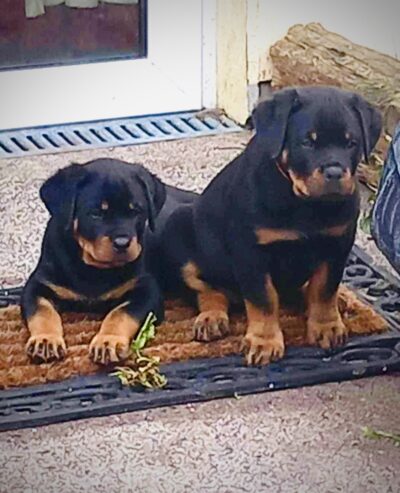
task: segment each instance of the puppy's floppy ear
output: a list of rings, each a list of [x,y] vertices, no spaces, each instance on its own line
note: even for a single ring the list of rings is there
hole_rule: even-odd
[[[256,137],[265,138],[262,145],[268,152],[271,158],[277,158],[282,151],[284,144],[288,120],[290,113],[296,109],[300,103],[296,89],[287,89],[276,92],[271,99],[260,102],[255,109],[252,116],[253,124],[256,131]]]
[[[144,190],[148,206],[148,218],[150,230],[154,232],[155,226],[155,220],[157,216],[161,210],[164,204],[166,197],[166,191],[165,186],[158,177],[151,173],[146,170],[142,170],[142,171],[139,175],[135,175],[141,184]]]
[[[368,157],[378,141],[382,128],[382,118],[381,113],[364,99],[358,95],[354,95],[352,99],[351,104],[358,118],[362,133],[363,145],[363,151],[366,163],[368,163]]]
[[[75,208],[75,204],[78,187],[85,173],[84,166],[74,163],[67,167],[59,170],[44,183],[40,189],[40,196],[51,216],[58,216],[64,224],[67,230],[72,224]]]

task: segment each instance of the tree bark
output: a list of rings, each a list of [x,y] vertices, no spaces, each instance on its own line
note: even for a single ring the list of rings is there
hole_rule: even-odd
[[[305,25],[296,25],[290,28],[286,36],[271,47],[270,53],[273,64],[273,72],[272,85],[277,88],[286,86],[315,84],[322,85],[333,85],[359,93],[382,111],[384,120],[384,131],[392,136],[396,125],[400,120],[400,61],[392,57],[353,43],[349,40],[335,33],[327,31],[320,23],[312,23]]]

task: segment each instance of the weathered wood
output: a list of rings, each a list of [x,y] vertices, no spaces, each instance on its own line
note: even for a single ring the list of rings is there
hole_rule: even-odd
[[[319,23],[312,23],[305,25],[296,25],[290,28],[286,36],[271,47],[270,54],[273,64],[273,73],[272,86],[277,87],[292,85],[301,85],[318,84],[338,86],[359,93],[382,111],[384,116],[384,131],[392,135],[396,125],[400,120],[400,60],[354,43],[338,34],[328,31]]]

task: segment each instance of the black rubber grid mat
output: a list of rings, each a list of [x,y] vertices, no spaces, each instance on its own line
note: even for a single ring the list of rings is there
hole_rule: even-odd
[[[166,389],[150,391],[139,388],[127,388],[122,386],[116,378],[105,374],[72,378],[62,382],[0,391],[0,430],[6,430],[37,426],[82,418],[92,417],[214,399],[337,381],[349,380],[382,374],[400,370],[400,286],[394,277],[373,267],[371,259],[358,249],[354,248],[344,275],[344,283],[355,290],[360,298],[369,303],[388,320],[392,330],[382,335],[353,337],[345,346],[332,350],[307,347],[299,348],[288,348],[284,359],[264,367],[246,367],[241,356],[194,360],[163,365],[162,370],[169,379]],[[3,306],[18,302],[20,289],[0,291],[0,302]]]

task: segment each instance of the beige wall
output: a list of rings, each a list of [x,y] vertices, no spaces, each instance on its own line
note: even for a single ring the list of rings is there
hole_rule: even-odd
[[[263,0],[217,0],[217,105],[226,111],[228,115],[240,123],[245,123],[251,109],[253,100],[256,96],[255,91],[259,79],[267,77],[270,72],[265,57],[260,57],[260,53],[266,44],[263,35],[263,20],[261,14]]]
[[[247,24],[247,4],[246,0],[217,0],[217,103],[218,107],[224,109],[232,118],[241,123],[245,121],[247,114],[247,54],[246,50]]]
[[[267,54],[271,45],[284,36],[291,25],[300,23],[319,22],[326,28],[348,38],[352,41],[395,57],[400,58],[400,0],[384,0],[369,2],[362,0],[286,0],[217,0],[217,104],[230,116],[242,124],[246,121],[255,101],[258,82],[270,80],[271,70]]]

